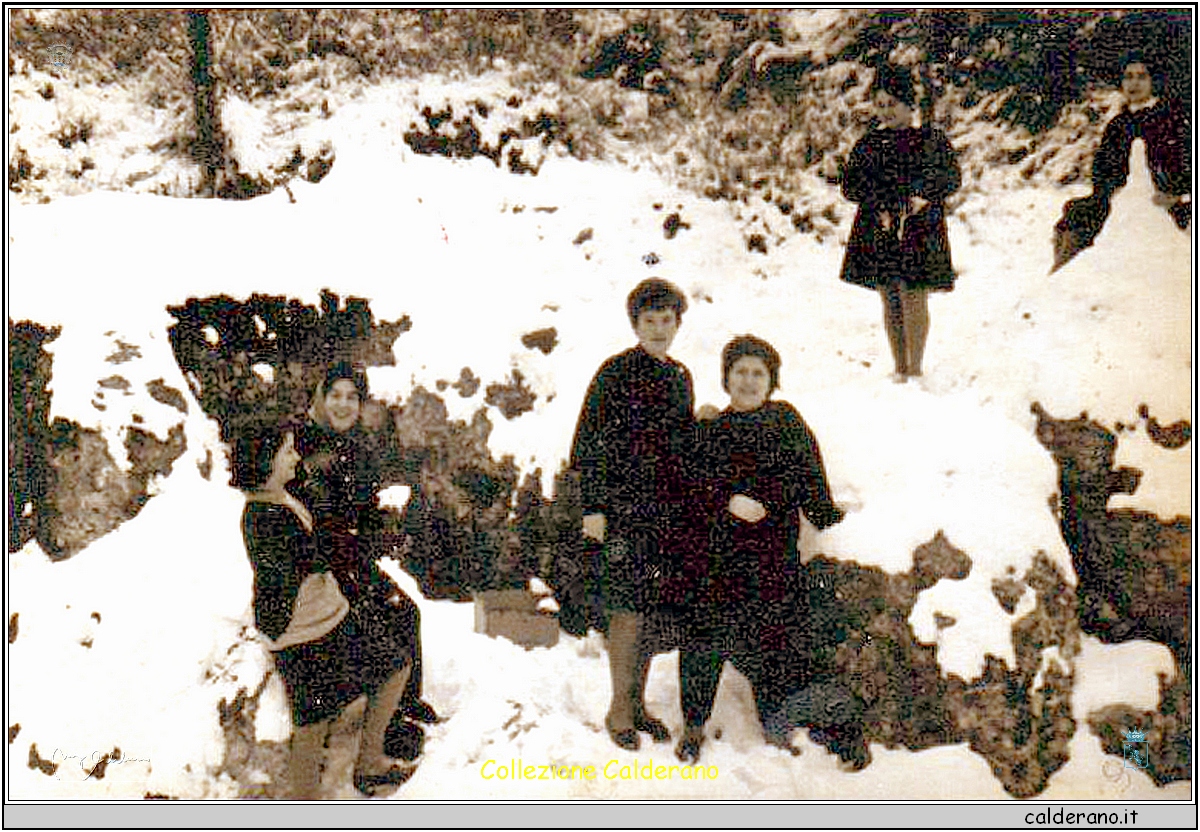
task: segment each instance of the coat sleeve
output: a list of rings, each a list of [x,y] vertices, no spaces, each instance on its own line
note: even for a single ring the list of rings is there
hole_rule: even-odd
[[[785,455],[786,474],[784,486],[785,501],[790,509],[800,508],[818,530],[833,525],[842,519],[844,512],[833,503],[824,465],[815,435],[794,410],[785,411],[782,435],[782,450]]]
[[[722,478],[720,433],[715,419],[693,422],[690,434],[688,450],[684,457],[684,473],[688,489],[691,511],[697,523],[706,529],[715,515],[716,508],[723,494],[727,494],[729,488]]]
[[[716,455],[711,421],[693,422],[689,432],[688,445],[683,458],[683,474],[685,485],[685,504],[678,533],[681,537],[674,548],[679,558],[679,574],[692,592],[696,589],[696,581],[707,572],[710,537],[715,510],[717,488],[715,479]]]
[[[605,512],[607,505],[607,481],[608,461],[606,445],[604,441],[605,421],[611,414],[612,409],[608,406],[611,384],[605,373],[605,368],[601,368],[589,386],[578,422],[571,450],[571,466],[579,472],[581,485],[581,503],[584,514]]]
[[[1173,109],[1175,130],[1175,139],[1179,154],[1180,171],[1177,173],[1178,193],[1191,193],[1191,167],[1192,163],[1191,152],[1191,115],[1189,110],[1178,106]]]
[[[1161,140],[1166,146],[1160,149],[1158,153],[1162,170],[1155,175],[1160,190],[1175,196],[1191,193],[1191,132],[1189,111],[1174,102],[1169,102],[1166,106],[1165,123]]]
[[[677,438],[677,451],[684,460],[694,446],[694,430],[696,426],[694,388],[691,375],[687,368],[681,366],[683,382],[681,393],[681,400],[679,404],[682,425]]]
[[[1172,111],[1175,115],[1176,135],[1176,140],[1179,150],[1181,167],[1179,173],[1181,193],[1191,193],[1191,167],[1192,163],[1191,130],[1191,114],[1188,109],[1176,106]]]
[[[872,205],[877,201],[876,186],[879,178],[876,171],[872,144],[869,135],[860,138],[852,150],[843,173],[841,187],[843,196],[850,201],[866,205]]]
[[[954,151],[945,135],[939,131],[931,131],[926,134],[920,181],[914,183],[913,192],[932,202],[942,202],[961,186],[961,171]]]
[[[1131,141],[1129,130],[1130,116],[1124,111],[1111,120],[1104,130],[1100,144],[1093,158],[1092,175],[1093,193],[1106,198],[1126,183],[1129,171],[1129,156]]]
[[[247,511],[243,521],[244,542],[255,572],[254,597],[255,623],[260,632],[272,639],[278,638],[286,629],[292,616],[301,581],[301,565],[294,556],[293,545],[299,535],[296,529],[289,529],[276,511],[255,512]]]

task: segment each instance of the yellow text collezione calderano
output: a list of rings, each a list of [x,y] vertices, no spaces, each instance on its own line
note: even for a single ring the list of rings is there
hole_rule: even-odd
[[[504,763],[489,758],[481,767],[480,772],[483,779],[516,780],[595,780],[601,777],[610,780],[715,780],[719,774],[717,766],[654,765],[653,758],[646,763],[623,763],[616,759],[609,760],[603,766],[560,763],[542,764],[526,764],[520,757]]]

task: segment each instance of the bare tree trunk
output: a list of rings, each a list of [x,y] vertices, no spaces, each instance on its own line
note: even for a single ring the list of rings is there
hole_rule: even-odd
[[[921,122],[923,126],[934,126],[934,116],[937,93],[928,56],[920,63],[919,72],[920,79],[924,92],[920,102]]]
[[[1050,103],[1052,118],[1056,117],[1063,106],[1075,97],[1077,82],[1075,77],[1076,61],[1076,39],[1072,27],[1062,24],[1051,26],[1046,39],[1044,81],[1047,99]]]
[[[216,174],[221,165],[223,150],[221,146],[213,78],[209,71],[211,63],[210,27],[207,11],[187,11],[193,58],[192,73],[194,88],[194,106],[196,137],[193,147],[193,157],[202,169],[201,193],[206,196],[216,196]]]
[[[933,76],[932,63],[940,58],[938,44],[940,32],[936,30],[940,22],[936,15],[925,12],[917,12],[916,21],[921,50],[921,60],[918,67],[918,77],[924,93],[920,100],[921,122],[923,126],[933,126],[937,92]]]

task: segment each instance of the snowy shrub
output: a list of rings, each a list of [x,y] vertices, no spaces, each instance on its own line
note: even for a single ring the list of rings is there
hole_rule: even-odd
[[[1105,753],[1123,757],[1126,738],[1130,731],[1137,730],[1145,733],[1148,758],[1146,771],[1157,785],[1191,779],[1192,747],[1192,675],[1190,662],[1181,667],[1173,680],[1169,682],[1160,673],[1159,690],[1159,706],[1157,711],[1139,711],[1124,705],[1111,705],[1090,714],[1087,719],[1090,730],[1101,740]]]
[[[849,149],[867,125],[866,85],[874,65],[883,60],[911,68],[926,93],[928,115],[946,128],[962,154],[967,191],[988,167],[1020,164],[1022,176],[1065,184],[1085,180],[1106,110],[1089,110],[1088,95],[1115,83],[1115,57],[1129,44],[1162,52],[1168,93],[1188,101],[1187,71],[1172,49],[1183,26],[1178,15],[1119,11],[1054,13],[1013,11],[564,10],[228,10],[208,12],[217,98],[271,110],[298,107],[298,117],[279,119],[260,135],[244,129],[231,138],[218,195],[243,199],[268,192],[297,173],[286,168],[297,142],[306,160],[314,157],[321,139],[296,135],[311,108],[328,117],[331,90],[369,81],[434,73],[452,79],[497,70],[519,89],[548,84],[546,112],[559,119],[554,129],[504,124],[496,141],[487,141],[486,117],[457,107],[440,129],[415,122],[410,143],[421,152],[486,156],[518,173],[536,173],[540,163],[532,138],[561,142],[579,159],[600,154],[628,158],[630,141],[662,153],[675,150],[691,161],[676,171],[687,185],[714,198],[743,200],[755,192],[780,205],[802,206],[792,228],[823,237],[833,232],[816,221],[836,197],[816,183],[837,180]],[[87,188],[131,186],[172,195],[194,195],[200,173],[191,162],[191,49],[184,12],[57,10],[13,14],[14,67],[21,74],[46,67],[43,51],[57,41],[74,47],[73,65],[52,75],[89,83],[119,82],[138,101],[166,115],[148,124],[130,111],[113,123],[111,135],[145,131],[156,135],[122,151],[117,172],[101,152],[58,171],[27,137],[10,160],[10,187],[45,169],[52,178],[38,193],[75,193]],[[49,129],[63,141],[77,142],[85,125],[72,120]],[[138,158],[147,150],[182,157],[168,164]]]
[[[9,375],[8,379],[10,424],[8,511],[10,551],[17,551],[32,537],[37,527],[39,509],[53,480],[48,464],[50,395],[47,388],[51,375],[52,359],[42,345],[55,339],[61,330],[57,328],[45,328],[29,322],[14,323],[10,320],[8,341],[9,355]]]

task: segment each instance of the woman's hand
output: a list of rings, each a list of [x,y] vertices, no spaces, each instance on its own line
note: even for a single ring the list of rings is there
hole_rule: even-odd
[[[720,412],[717,407],[709,403],[705,403],[699,407],[695,414],[698,421],[707,421],[716,418]]]
[[[749,523],[757,523],[766,517],[767,513],[763,505],[754,499],[742,494],[736,494],[731,497],[728,507],[729,512],[739,519]]]
[[[583,518],[583,532],[584,536],[593,540],[603,543],[605,538],[606,530],[606,516],[602,513],[587,514]]]
[[[1151,199],[1152,203],[1158,207],[1168,210],[1178,203],[1185,200],[1185,196],[1169,195],[1155,189]],[[1190,201],[1190,196],[1186,196],[1187,201]]]
[[[909,197],[908,214],[914,215],[924,211],[930,204],[929,200],[917,195],[913,195]]]

